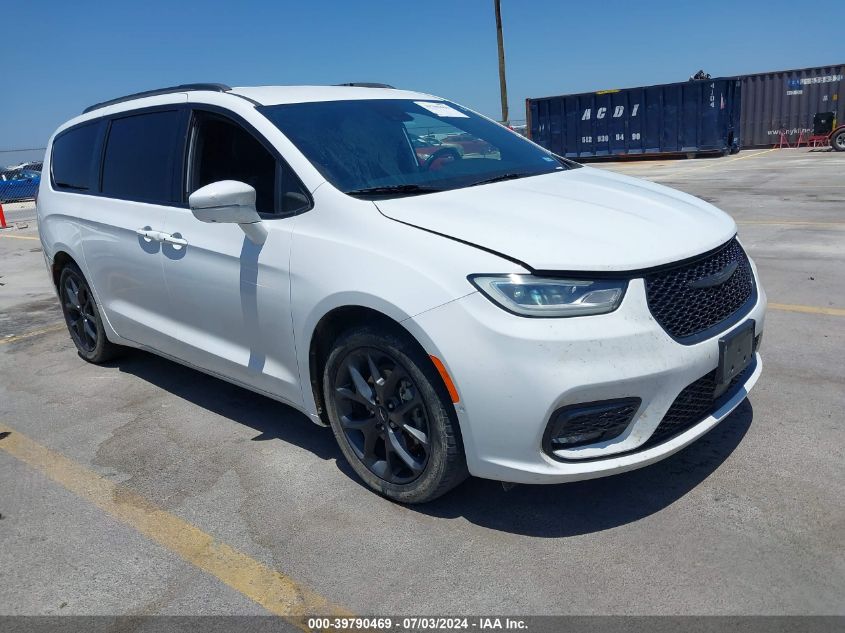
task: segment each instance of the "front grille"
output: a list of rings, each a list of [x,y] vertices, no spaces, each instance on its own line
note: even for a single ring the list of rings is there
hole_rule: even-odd
[[[741,316],[740,311],[754,296],[754,282],[749,260],[738,242],[735,238],[715,252],[683,265],[650,273],[645,276],[645,282],[648,306],[655,319],[670,335],[682,341],[720,325],[734,315]],[[730,277],[720,283],[704,287],[696,287],[691,284],[705,285],[708,279],[716,277],[734,263],[738,265]]]
[[[649,439],[636,450],[642,450],[661,443],[697,424],[714,411],[724,402],[734,395],[737,385],[746,381],[757,365],[754,360],[745,370],[733,378],[724,394],[714,398],[714,393],[716,389],[716,369],[687,386],[677,397]]]

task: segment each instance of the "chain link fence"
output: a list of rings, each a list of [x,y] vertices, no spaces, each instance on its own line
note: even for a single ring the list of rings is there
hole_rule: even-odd
[[[20,149],[0,150],[0,204],[14,202],[20,202],[35,199],[40,183],[43,157],[45,148]]]

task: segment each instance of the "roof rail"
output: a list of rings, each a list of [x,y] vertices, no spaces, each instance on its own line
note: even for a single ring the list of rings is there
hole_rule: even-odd
[[[136,99],[146,97],[174,93],[192,91],[203,91],[228,92],[232,88],[224,84],[216,83],[193,83],[139,92],[98,103],[88,107],[83,110],[83,114],[111,105]]]
[[[334,84],[337,86],[360,87],[373,88],[389,88],[393,90],[394,86],[386,84],[381,83],[361,82],[351,82],[347,83]]]

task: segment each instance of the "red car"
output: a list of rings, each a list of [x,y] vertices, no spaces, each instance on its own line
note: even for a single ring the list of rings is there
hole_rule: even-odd
[[[417,160],[420,166],[432,171],[438,171],[445,163],[462,159],[462,153],[461,148],[453,145],[423,138],[418,137],[411,137],[411,142],[414,148]]]
[[[441,144],[454,146],[460,148],[463,154],[477,154],[486,155],[495,152],[496,148],[487,142],[477,138],[468,132],[463,134],[457,134],[445,137],[441,140]]]

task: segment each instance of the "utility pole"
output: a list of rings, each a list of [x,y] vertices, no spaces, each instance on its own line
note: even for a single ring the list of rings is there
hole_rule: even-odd
[[[503,37],[501,11],[500,0],[494,0],[494,6],[497,32],[499,76],[501,97],[502,123],[509,126],[509,118],[505,69],[505,63]]]

